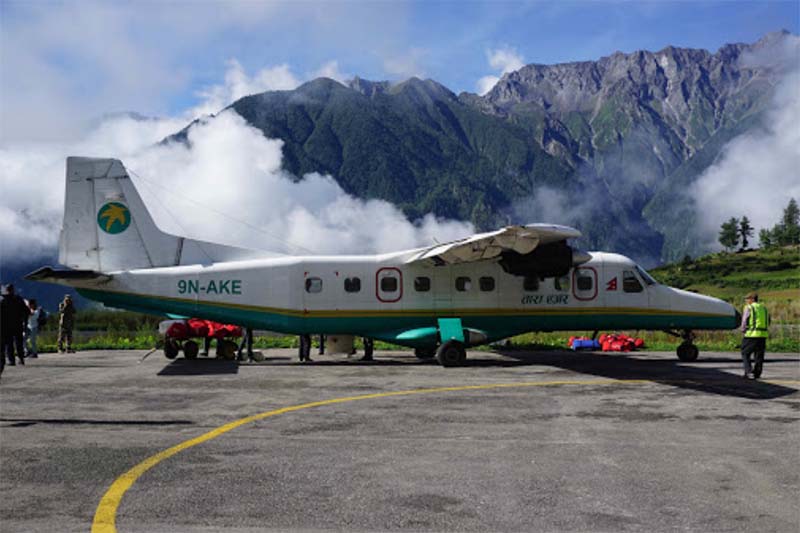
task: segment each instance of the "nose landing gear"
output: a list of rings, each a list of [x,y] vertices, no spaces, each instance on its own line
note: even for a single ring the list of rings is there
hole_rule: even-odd
[[[683,339],[683,342],[677,347],[677,356],[680,361],[687,362],[691,362],[697,360],[699,355],[699,350],[693,342],[695,335],[691,330],[683,330],[682,332],[666,331],[669,334]]]

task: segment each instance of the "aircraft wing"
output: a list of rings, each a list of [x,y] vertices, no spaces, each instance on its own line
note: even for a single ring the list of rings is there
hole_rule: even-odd
[[[539,246],[582,236],[579,230],[566,226],[542,224],[531,224],[523,226],[509,226],[496,231],[478,234],[464,239],[434,246],[416,253],[408,259],[405,263],[426,263],[432,265],[460,264],[494,259],[499,257],[503,252],[515,252],[521,255],[528,254]]]

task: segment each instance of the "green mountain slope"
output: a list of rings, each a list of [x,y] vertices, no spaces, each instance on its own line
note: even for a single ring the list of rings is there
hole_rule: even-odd
[[[545,221],[577,226],[584,233],[580,247],[617,251],[650,265],[700,252],[695,235],[695,204],[687,192],[698,176],[717,158],[728,141],[759,126],[772,99],[773,87],[785,72],[783,63],[756,64],[748,58],[773,52],[795,37],[779,31],[755,43],[726,45],[716,52],[668,47],[657,52],[616,53],[595,61],[554,65],[528,65],[504,76],[485,97],[467,93],[456,95],[436,81],[413,78],[399,84],[353,79],[347,86],[328,79],[313,80],[292,91],[275,91],[245,97],[229,106],[268,137],[284,140],[284,167],[296,177],[312,172],[329,173],[348,193],[361,198],[379,198],[396,204],[413,220],[429,212],[439,216],[472,221],[481,231],[512,223]],[[185,130],[167,140],[186,140]]]

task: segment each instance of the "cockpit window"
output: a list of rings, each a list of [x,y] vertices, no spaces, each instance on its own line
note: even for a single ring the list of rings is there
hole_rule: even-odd
[[[647,273],[643,268],[636,264],[635,268],[639,275],[645,282],[649,286],[658,284],[658,282]]]
[[[627,270],[623,270],[623,291],[627,293],[637,293],[643,291],[643,287],[633,271]]]

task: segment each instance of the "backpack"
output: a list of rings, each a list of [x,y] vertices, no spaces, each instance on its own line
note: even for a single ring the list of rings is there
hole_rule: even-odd
[[[48,319],[48,315],[45,310],[41,307],[40,312],[37,321],[38,328],[43,328],[47,323]]]

